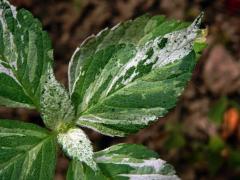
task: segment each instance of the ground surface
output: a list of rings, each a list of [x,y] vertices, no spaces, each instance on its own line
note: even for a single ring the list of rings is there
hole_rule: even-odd
[[[126,138],[110,138],[89,130],[86,130],[94,144],[96,150],[102,149],[112,144],[120,142],[141,143],[158,152],[163,159],[167,160],[176,167],[178,173],[182,179],[190,180],[197,179],[238,179],[240,176],[240,153],[239,149],[240,135],[240,130],[236,131],[230,133],[229,137],[219,139],[224,145],[218,148],[219,141],[214,137],[221,137],[225,126],[221,121],[218,125],[209,118],[209,113],[214,105],[221,97],[226,97],[237,104],[240,103],[240,6],[239,0],[150,0],[64,0],[12,0],[12,3],[19,7],[23,7],[31,11],[42,22],[44,27],[50,34],[53,41],[55,61],[55,70],[57,77],[63,84],[67,85],[67,69],[69,60],[76,47],[88,36],[96,33],[107,26],[111,27],[121,21],[133,18],[146,13],[153,14],[164,14],[168,17],[192,21],[201,11],[205,11],[205,18],[204,23],[208,28],[209,32],[208,39],[209,46],[201,58],[194,72],[194,75],[177,106],[166,118],[162,118],[148,128],[141,131],[135,135],[130,136]],[[18,109],[10,110],[6,108],[0,108],[0,117],[18,119],[34,122],[42,124],[39,116],[35,111],[30,112],[22,109]],[[56,175],[56,180],[64,179],[67,167],[68,160],[60,154],[60,158],[57,166]],[[236,128],[240,129],[238,123]]]

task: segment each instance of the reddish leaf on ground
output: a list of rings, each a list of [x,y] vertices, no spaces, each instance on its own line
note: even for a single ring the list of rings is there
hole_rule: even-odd
[[[222,132],[222,136],[225,140],[226,139],[230,136],[236,131],[239,124],[239,111],[235,108],[231,108],[225,112],[224,117],[223,128]]]

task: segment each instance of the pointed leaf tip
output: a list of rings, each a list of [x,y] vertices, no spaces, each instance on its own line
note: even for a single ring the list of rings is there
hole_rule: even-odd
[[[120,25],[115,28],[109,29],[92,38],[77,49],[72,58],[70,65],[69,72],[71,84],[71,97],[77,111],[78,120],[77,124],[81,126],[87,126],[104,134],[114,136],[124,136],[130,133],[134,133],[138,130],[145,127],[159,117],[163,117],[170,109],[174,107],[185,86],[190,78],[196,62],[197,57],[197,53],[203,49],[201,45],[196,44],[196,40],[202,36],[200,26],[203,15],[202,12],[191,25],[187,26],[188,23],[173,20],[169,21],[162,16],[157,16],[153,17],[145,16],[140,17],[132,21],[128,21]]]
[[[194,26],[198,28],[200,28],[200,26],[202,22],[204,16],[204,12],[201,12],[195,19],[192,24],[192,26]]]

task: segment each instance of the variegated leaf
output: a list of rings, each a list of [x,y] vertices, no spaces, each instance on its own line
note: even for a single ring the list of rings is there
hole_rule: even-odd
[[[90,140],[88,138],[82,130],[78,128],[72,128],[67,131],[68,132],[60,133],[59,133],[57,138],[59,142],[63,149],[70,157],[71,158],[85,163],[94,170],[98,169],[97,168],[95,161],[93,159],[93,151]]]
[[[55,78],[53,71],[51,67],[50,66],[47,70],[47,75],[43,84],[42,93],[41,91],[40,105],[41,109],[40,109],[45,125],[51,129],[55,129],[56,130],[61,131],[61,129],[66,127],[72,124],[75,116],[75,112],[68,92],[65,89]]]
[[[35,179],[44,180],[52,180],[54,176],[54,172],[56,161],[56,147],[55,136],[50,134],[44,129],[35,125],[11,120],[0,120],[0,180],[31,180]]]
[[[95,153],[95,161],[97,162],[100,172],[95,173],[90,169],[83,164],[77,161],[72,161],[72,162],[68,171],[68,180],[76,180],[82,177],[82,179],[86,179],[115,180],[176,180],[180,179],[175,175],[175,171],[171,165],[160,159],[156,153],[140,145],[130,144],[118,144],[99,152]]]
[[[133,133],[144,127],[158,118],[164,116],[170,109],[174,107],[186,84],[190,77],[196,62],[196,53],[193,49],[197,38],[202,38],[201,30],[198,28],[201,22],[202,14],[190,25],[183,22],[165,20],[164,16],[157,16],[153,17],[145,16],[138,18],[133,21],[129,21],[115,27],[111,30],[107,29],[103,31],[96,36],[88,39],[77,49],[72,58],[69,68],[69,85],[72,99],[77,110],[78,119],[76,123],[82,126],[86,126],[111,136],[125,136],[126,134]]]
[[[45,74],[48,66],[52,63],[52,52],[50,40],[46,32],[43,31],[41,25],[37,19],[34,19],[31,13],[23,9],[17,11],[16,8],[11,5],[5,0],[0,0],[0,105],[12,107],[34,107],[39,109],[40,99],[40,93],[42,85],[41,80]]]

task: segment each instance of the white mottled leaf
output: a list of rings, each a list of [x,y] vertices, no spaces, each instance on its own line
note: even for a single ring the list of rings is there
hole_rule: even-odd
[[[52,50],[50,40],[46,32],[44,32],[38,20],[34,19],[31,13],[23,9],[17,11],[15,7],[11,5],[5,0],[0,0],[0,98],[1,100],[0,105],[12,107],[34,107],[39,109],[40,93],[42,85],[41,80],[45,75],[47,67],[52,63]]]
[[[58,129],[62,127],[60,126],[65,126],[72,123],[74,116],[74,108],[72,105],[70,97],[68,93],[65,89],[55,78],[52,68],[48,68],[48,74],[43,85],[40,104],[41,106],[41,110],[42,116],[46,126],[47,126],[52,129]]]
[[[0,120],[0,180],[29,180],[36,179],[43,180],[52,180],[54,176],[54,172],[56,161],[56,146],[55,137],[42,128],[32,124],[17,121],[9,120]]]
[[[202,37],[200,26],[202,14],[190,25],[183,22],[165,20],[163,16],[150,17],[148,16],[143,16],[133,21],[126,22],[110,30],[108,29],[104,30],[96,36],[88,39],[77,49],[72,58],[69,68],[69,73],[71,97],[77,111],[78,118],[77,125],[89,127],[101,133],[112,136],[125,136],[126,134],[133,133],[146,126],[151,122],[163,116],[172,108],[176,105],[177,100],[191,76],[192,71],[196,63],[196,53],[194,46],[197,38]]]
[[[94,179],[105,180],[109,179],[120,180],[173,180],[177,180],[179,179],[175,174],[173,167],[164,161],[160,159],[156,153],[140,145],[130,144],[118,144],[99,152],[95,153],[94,157],[100,170],[100,172],[95,173],[81,163],[73,160],[68,171],[68,180],[76,180],[80,177],[84,177],[81,179]]]
[[[64,151],[70,156],[70,158],[80,161],[85,163],[94,170],[98,169],[97,168],[95,161],[93,159],[93,150],[90,141],[82,130],[78,128],[72,128],[67,131],[68,132],[63,133],[59,133],[57,138]]]

